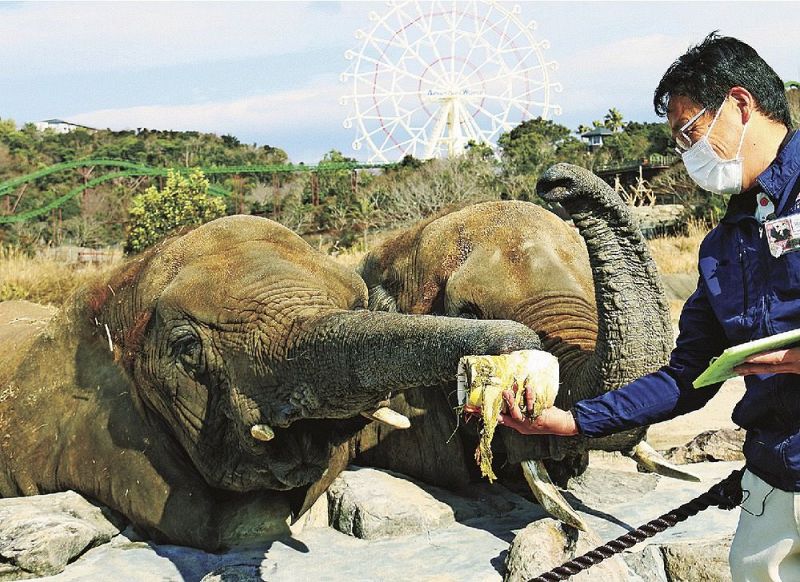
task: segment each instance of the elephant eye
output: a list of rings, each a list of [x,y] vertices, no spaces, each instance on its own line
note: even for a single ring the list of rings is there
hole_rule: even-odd
[[[174,360],[182,365],[187,372],[194,372],[200,365],[202,353],[202,345],[199,338],[193,333],[181,333],[172,341],[171,350],[171,355]]]

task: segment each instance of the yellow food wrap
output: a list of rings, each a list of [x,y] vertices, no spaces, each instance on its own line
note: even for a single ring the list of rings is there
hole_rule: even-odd
[[[554,356],[546,352],[535,350],[523,350],[495,356],[475,355],[465,356],[460,359],[458,367],[458,398],[466,413],[475,414],[479,412],[482,425],[479,444],[474,454],[483,474],[491,483],[497,478],[492,469],[492,457],[491,444],[503,403],[502,392],[516,386],[515,405],[525,410],[523,387],[527,386],[534,394],[534,417],[538,416],[544,409],[553,405],[558,391],[558,361]]]

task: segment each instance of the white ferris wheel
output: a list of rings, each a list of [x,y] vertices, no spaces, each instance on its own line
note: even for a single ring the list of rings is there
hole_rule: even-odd
[[[535,23],[521,21],[519,5],[509,9],[492,0],[439,0],[430,2],[405,1],[389,2],[385,13],[370,12],[371,29],[355,31],[360,48],[346,51],[345,58],[352,63],[340,79],[350,85],[350,94],[341,98],[342,104],[351,107],[344,128],[356,128],[357,134],[352,146],[357,151],[367,146],[370,162],[391,162],[408,155],[421,159],[458,155],[472,142],[495,146],[498,137],[523,121],[537,117],[548,118],[550,113],[561,114],[560,107],[551,103],[551,93],[561,91],[561,86],[549,77],[558,64],[546,60],[542,51],[550,47],[548,41],[534,39]]]

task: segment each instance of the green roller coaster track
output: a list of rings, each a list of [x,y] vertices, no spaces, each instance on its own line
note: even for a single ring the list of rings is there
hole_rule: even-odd
[[[127,177],[151,176],[155,177],[166,176],[170,171],[186,174],[198,168],[192,167],[156,168],[121,160],[98,159],[69,161],[49,166],[28,174],[0,183],[0,197],[11,195],[18,187],[56,173],[83,167],[110,167],[119,169],[90,180],[38,208],[11,215],[0,215],[0,224],[22,222],[42,215],[61,206],[82,192],[110,180]],[[312,172],[320,173],[346,170],[350,171],[363,169],[386,168],[394,164],[367,164],[347,162],[332,162],[314,166],[289,164],[275,165],[227,166],[198,167],[206,175],[278,174]],[[209,187],[209,194],[220,196],[227,196],[231,193],[220,187],[213,185]]]

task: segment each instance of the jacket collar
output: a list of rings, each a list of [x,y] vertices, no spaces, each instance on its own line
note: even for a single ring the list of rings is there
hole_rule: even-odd
[[[788,201],[790,192],[788,186],[795,180],[800,169],[800,130],[789,131],[779,147],[778,154],[771,164],[758,176],[756,185],[747,190],[730,198],[727,209],[722,221],[728,223],[737,222],[743,218],[752,217],[755,211],[755,195],[760,191],[765,192],[774,202],[776,209],[776,215],[780,215]]]
[[[789,200],[790,184],[795,181],[800,170],[800,132],[795,130],[789,132],[783,142],[775,159],[759,176],[757,180],[764,192],[772,198],[776,208],[776,215],[780,216]]]

